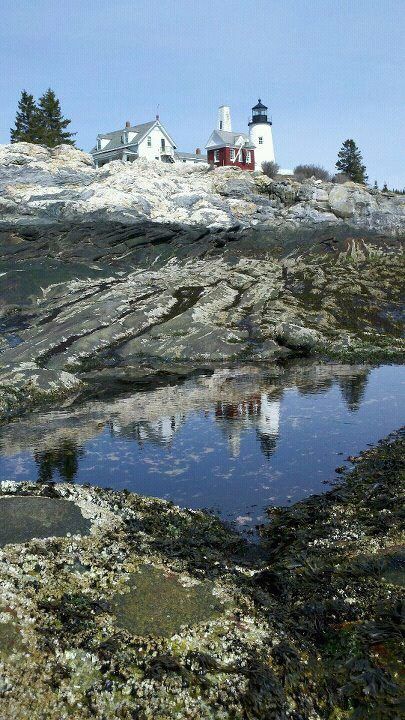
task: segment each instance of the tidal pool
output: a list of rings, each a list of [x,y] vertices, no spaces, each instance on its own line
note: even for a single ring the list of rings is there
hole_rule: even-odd
[[[149,565],[143,565],[139,570],[131,575],[127,592],[117,596],[113,603],[113,611],[116,616],[117,624],[135,635],[142,635],[169,636],[180,630],[181,626],[193,624],[211,619],[219,614],[224,608],[213,594],[213,586],[211,582],[205,581],[189,587],[183,585],[176,574],[168,570],[162,570]]]
[[[4,480],[64,480],[116,488],[169,499],[182,506],[210,508],[243,529],[252,528],[264,518],[264,508],[269,505],[285,505],[327,488],[326,481],[335,479],[335,467],[344,464],[347,459],[404,424],[405,366],[394,365],[374,366],[324,363],[302,360],[287,366],[243,366],[223,368],[171,385],[128,390],[113,397],[99,396],[59,411],[32,414],[0,428],[0,478]]]
[[[62,499],[26,496],[2,496],[0,500],[0,547],[12,543],[23,543],[35,538],[44,538],[54,536],[64,536],[68,533],[72,534],[88,534],[90,523],[83,516],[79,508],[72,502]]]

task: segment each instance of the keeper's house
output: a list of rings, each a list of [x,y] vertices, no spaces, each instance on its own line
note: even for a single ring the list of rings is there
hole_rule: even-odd
[[[217,166],[235,166],[247,170],[254,170],[255,166],[255,146],[251,141],[249,134],[242,132],[236,132],[232,130],[230,112],[229,106],[221,106],[218,111],[217,127],[212,133],[206,145],[208,163]]]
[[[140,158],[144,158],[169,163],[179,162],[184,163],[199,163],[206,162],[206,158],[197,148],[196,153],[183,153],[177,150],[173,139],[160,121],[159,116],[153,121],[133,126],[128,120],[124,128],[113,132],[98,134],[96,144],[91,151],[96,167],[100,167],[113,160],[120,160],[126,162],[132,162]]]

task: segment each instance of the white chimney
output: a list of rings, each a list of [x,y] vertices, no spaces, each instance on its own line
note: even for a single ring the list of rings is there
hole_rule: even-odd
[[[218,108],[218,118],[217,129],[232,132],[231,121],[231,117],[230,110],[229,106],[223,105]]]

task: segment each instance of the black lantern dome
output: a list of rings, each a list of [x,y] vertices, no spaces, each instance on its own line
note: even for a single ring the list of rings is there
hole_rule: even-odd
[[[249,125],[258,123],[272,124],[268,119],[267,112],[268,108],[262,103],[260,97],[258,102],[252,109],[252,119]]]

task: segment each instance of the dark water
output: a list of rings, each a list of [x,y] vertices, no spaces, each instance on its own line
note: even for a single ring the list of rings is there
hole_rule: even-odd
[[[242,367],[216,370],[213,374],[190,379],[178,385],[136,391],[108,399],[88,401],[84,404],[58,411],[32,415],[0,428],[0,479],[31,480],[61,479],[135,491],[172,500],[182,506],[212,508],[241,527],[250,528],[263,519],[263,510],[266,505],[286,504],[328,488],[323,481],[334,480],[336,466],[343,464],[347,456],[358,452],[404,423],[405,366],[390,365],[377,367],[302,362],[283,369]]]

